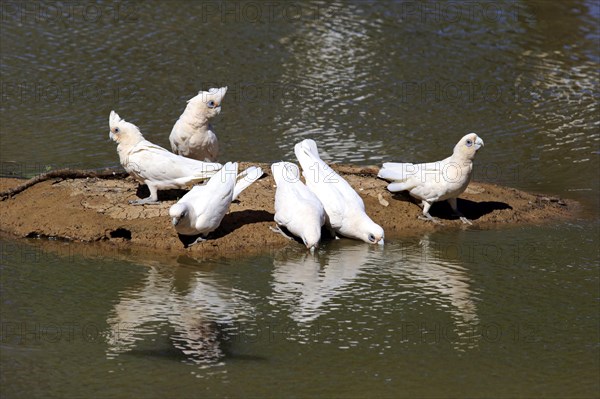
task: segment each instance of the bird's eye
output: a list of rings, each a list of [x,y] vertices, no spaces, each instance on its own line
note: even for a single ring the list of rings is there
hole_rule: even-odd
[[[473,146],[472,145],[473,143],[471,139],[468,139],[466,142],[467,147]]]
[[[120,131],[120,130],[117,126],[114,130],[115,133],[119,133]]]
[[[208,100],[207,106],[210,108],[214,108],[215,106],[216,105],[214,100],[210,100],[209,102]]]
[[[370,242],[371,241],[374,242],[375,240],[375,236],[373,234],[369,234],[368,238]]]

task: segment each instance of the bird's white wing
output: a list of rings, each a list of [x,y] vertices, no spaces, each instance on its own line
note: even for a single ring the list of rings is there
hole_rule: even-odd
[[[275,211],[274,220],[279,225],[287,226],[294,219],[296,212],[295,208],[298,203],[298,194],[295,189],[295,184],[300,179],[298,167],[294,164],[282,161],[271,165],[272,175],[276,185],[275,201],[274,203]]]
[[[325,221],[325,211],[323,206],[319,199],[302,183],[298,183],[293,187],[296,200],[293,209],[287,208],[293,212],[286,224],[288,230],[300,237],[306,231],[316,226],[319,230]]]
[[[208,198],[207,185],[196,185],[181,198],[177,203],[185,203],[187,204],[196,211],[202,211],[206,209],[207,205],[205,199]]]
[[[300,175],[298,167],[294,164],[282,161],[271,165],[272,175],[276,185],[275,201],[274,203],[275,211],[274,220],[279,225],[286,226],[293,221],[296,216],[296,207],[299,203],[298,193],[295,185],[300,181]]]
[[[391,163],[393,162],[384,163],[378,174],[379,177],[389,181],[396,181],[400,182],[408,179],[417,177],[419,179],[419,175],[433,173],[441,170],[443,161],[436,162],[415,164],[411,163]]]
[[[214,175],[222,166],[221,164],[204,162],[199,161],[176,155],[161,147],[144,140],[136,145],[130,152],[128,158],[128,167],[137,174],[145,179],[158,183],[163,183],[167,186],[176,185],[180,186],[196,182],[207,179]]]
[[[364,203],[362,199],[346,180],[334,171],[331,167],[321,160],[316,147],[316,143],[312,140],[304,140],[302,143],[305,149],[311,153],[313,157],[318,163],[320,170],[320,174],[322,177],[322,183],[329,187],[336,190],[338,193],[344,200],[346,208],[354,208],[356,207],[364,211]]]
[[[278,184],[275,196],[275,212],[274,219],[277,224],[286,226],[293,221],[296,213],[294,207],[296,203],[296,199],[292,190],[287,184]]]
[[[305,245],[309,248],[314,248],[318,243],[320,239],[321,228],[325,222],[325,211],[322,204],[315,194],[305,185],[301,182],[299,169],[296,165],[288,162],[280,162],[272,164],[271,168],[274,179],[277,185],[277,190],[275,196],[275,222],[282,226],[285,226],[290,233],[302,239]]]
[[[307,140],[295,145],[295,153],[299,162],[303,169],[302,173],[305,179],[307,187],[316,195],[322,204],[328,216],[330,225],[335,229],[341,227],[343,222],[346,202],[342,194],[336,187],[341,178],[335,178],[337,174],[328,166],[311,150],[310,146],[303,145]]]
[[[365,210],[364,203],[358,194],[349,184],[349,183],[324,162],[319,157],[315,142],[312,140],[305,140],[295,145],[295,153],[302,167],[307,186],[314,192],[322,204],[329,218],[329,222],[334,229],[341,227],[346,214],[357,209],[363,211]]]
[[[446,160],[442,161],[416,164],[410,163],[384,163],[378,174],[378,177],[393,182],[388,185],[388,190],[392,192],[409,191],[417,190],[428,198],[429,192],[436,189],[435,185],[441,182],[441,174]]]
[[[323,206],[320,201],[313,192],[308,189],[302,182],[291,183],[285,182],[278,183],[275,201],[275,221],[279,224],[286,226],[291,230],[295,226],[301,227],[307,220],[324,220],[324,211]]]
[[[189,151],[186,144],[186,140],[191,136],[191,132],[186,132],[180,119],[178,119],[175,124],[173,128],[169,137],[170,142],[173,153],[179,154],[180,153],[185,153]]]
[[[197,213],[196,227],[200,230],[212,230],[216,229],[227,212],[231,204],[237,177],[238,163],[227,163],[208,181],[202,193],[202,199],[196,202],[194,206]]]

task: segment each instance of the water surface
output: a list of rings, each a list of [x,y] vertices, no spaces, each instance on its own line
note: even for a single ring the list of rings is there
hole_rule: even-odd
[[[314,257],[296,246],[258,256],[200,260],[174,254],[144,258],[123,252],[65,243],[1,240],[1,397],[199,397],[437,397],[441,396],[536,397],[598,397],[599,387],[598,249],[599,147],[599,7],[595,1],[533,1],[451,2],[382,2],[329,2],[277,3],[274,10],[255,2],[168,2],[118,3],[87,3],[49,4],[2,3],[0,135],[1,176],[28,176],[59,167],[100,168],[119,164],[114,143],[108,141],[108,114],[112,109],[139,126],[149,140],[167,147],[169,131],[188,100],[200,90],[227,84],[229,89],[215,127],[221,143],[221,160],[262,161],[293,160],[293,144],[307,136],[315,139],[327,161],[375,165],[387,160],[430,161],[446,157],[460,136],[475,130],[487,143],[476,159],[475,179],[579,200],[585,210],[573,221],[545,226],[435,234],[387,241],[383,249],[345,240],[326,243]]]

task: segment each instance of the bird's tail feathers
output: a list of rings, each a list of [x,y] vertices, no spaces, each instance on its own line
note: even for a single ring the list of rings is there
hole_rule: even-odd
[[[404,181],[414,173],[415,169],[415,165],[411,163],[383,163],[382,167],[378,173],[378,177],[390,181]]]
[[[237,177],[237,181],[234,188],[233,196],[232,200],[235,200],[241,193],[243,191],[253,183],[259,179],[263,175],[263,171],[260,167],[252,166],[240,173]]]
[[[233,187],[236,181],[238,168],[238,164],[234,162],[228,162],[216,171],[212,170],[214,166],[210,167],[211,163],[204,163],[208,166],[206,167],[207,173],[212,173],[212,177],[205,185],[214,187],[215,193],[223,190],[227,191],[227,187]]]
[[[319,155],[316,143],[311,139],[306,139],[295,145],[294,150],[296,156],[302,168],[304,176],[307,182],[312,179],[321,174],[322,169],[327,167],[321,159]],[[313,171],[313,177],[309,171]]]
[[[300,172],[298,166],[294,164],[289,162],[282,161],[280,162],[274,163],[271,165],[271,169],[274,180],[277,185],[283,181],[292,182],[297,182],[300,178]]]
[[[320,159],[320,158],[316,143],[314,140],[310,139],[306,139],[301,142],[301,144],[303,149],[314,157]]]
[[[193,173],[194,177],[198,178],[194,180],[202,181],[210,178],[214,175],[222,170],[224,166],[218,163],[214,162],[204,162],[190,159],[186,158],[189,161],[193,162],[193,168],[194,172]],[[180,158],[184,158],[186,157],[182,157]]]
[[[390,183],[387,187],[387,189],[391,192],[395,192],[408,191],[416,187],[418,185],[413,182],[411,178],[409,180],[402,182],[396,182]]]
[[[298,159],[301,164],[307,161],[311,162],[317,161],[321,161],[317,147],[316,143],[311,139],[306,139],[301,142],[297,143],[294,148],[294,151]]]

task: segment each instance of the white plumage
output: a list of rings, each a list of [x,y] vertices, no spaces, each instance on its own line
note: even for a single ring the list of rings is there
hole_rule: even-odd
[[[339,175],[320,159],[316,144],[312,139],[306,139],[296,144],[294,150],[299,162],[302,167],[307,186],[319,199],[323,205],[327,216],[329,226],[337,233],[346,237],[362,240],[368,243],[384,244],[384,232],[382,228],[371,220],[365,211],[364,202],[352,187]]]
[[[147,185],[150,191],[150,196],[142,200],[132,201],[133,204],[149,204],[158,202],[157,190],[162,190],[182,188],[209,178],[217,172],[222,166],[221,164],[203,162],[176,155],[161,147],[145,140],[137,126],[120,118],[116,112],[111,111],[109,119],[110,132],[109,137],[118,143],[117,150],[121,164],[129,174],[139,181]]]
[[[325,222],[325,211],[322,204],[315,194],[304,185],[300,179],[300,172],[298,167],[294,164],[287,162],[278,162],[271,165],[272,173],[277,187],[275,197],[275,215],[274,219],[277,224],[286,228],[289,232],[302,239],[303,242],[307,248],[313,250],[319,243],[321,236],[321,228]]]
[[[242,191],[263,175],[262,170],[253,166],[238,175],[238,164],[228,162],[204,185],[194,187],[175,204],[170,208],[169,213],[172,218],[172,223],[179,234],[191,236],[201,235],[194,243],[203,241],[208,234],[218,228],[223,218],[228,211],[231,203]]]
[[[208,91],[201,91],[194,97],[189,100],[184,111],[175,124],[172,130],[169,138],[173,152],[176,154],[202,161],[213,162],[217,161],[219,149],[218,140],[210,121],[214,117],[220,113],[221,109],[221,103],[227,91],[227,87],[213,88]]]
[[[457,210],[457,197],[466,190],[471,178],[473,166],[473,160],[477,151],[484,146],[483,140],[474,133],[468,133],[456,145],[451,156],[443,160],[436,162],[416,164],[408,163],[384,163],[378,174],[379,177],[392,182],[387,188],[392,192],[408,191],[411,196],[422,201],[424,219],[437,222],[428,212],[434,202],[447,200],[453,210],[461,219],[465,223],[472,224]]]

